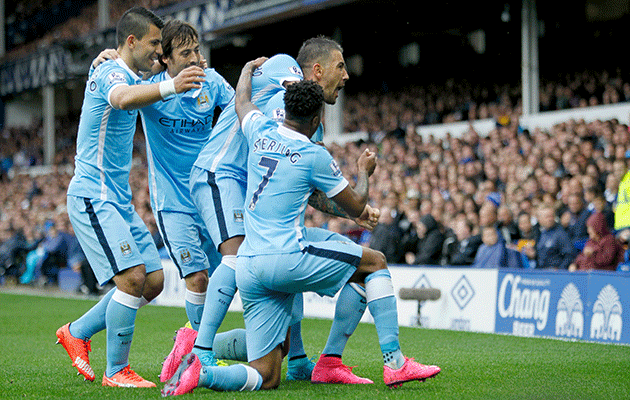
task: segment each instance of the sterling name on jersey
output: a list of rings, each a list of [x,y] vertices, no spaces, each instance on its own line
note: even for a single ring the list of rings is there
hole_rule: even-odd
[[[201,88],[173,95],[140,110],[147,143],[147,153],[149,165],[149,184],[152,206],[155,211],[163,211],[197,212],[190,198],[189,179],[191,169],[203,146],[209,138],[212,128],[215,107],[225,108],[234,95],[234,89],[213,69],[205,69],[206,76]],[[168,72],[164,71],[145,82],[149,84],[172,79]]]
[[[249,113],[243,120],[243,130],[249,145],[247,192],[245,206],[245,239],[237,254],[247,256],[287,253],[301,251],[306,247],[305,236],[304,215],[308,200],[314,189],[319,189],[330,198],[340,193],[348,184],[334,159],[324,147],[313,143],[305,136],[277,123],[256,110]]]
[[[119,86],[140,84],[141,80],[124,62],[121,57],[116,60],[109,60],[101,64],[91,72],[85,90],[77,137],[77,150],[74,175],[68,189],[68,194],[81,197],[94,198],[129,204],[132,194],[129,183],[129,174],[131,166],[134,134],[136,129],[137,110],[116,110],[110,103],[111,92]]]
[[[221,114],[209,138],[194,165],[198,167],[214,173],[227,173],[243,180],[247,179],[246,163],[247,159],[247,143],[242,133],[233,100]],[[303,74],[297,62],[291,57],[285,54],[278,54],[268,60],[252,74],[252,102],[260,108],[277,92],[284,89],[283,84],[288,81],[303,80]]]

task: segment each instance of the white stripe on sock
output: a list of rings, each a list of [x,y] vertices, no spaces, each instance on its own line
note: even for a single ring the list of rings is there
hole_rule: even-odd
[[[245,384],[239,391],[254,391],[259,386],[258,384],[262,377],[257,370],[251,367],[246,365],[241,365],[246,368],[247,374],[247,380]]]
[[[366,284],[366,295],[368,303],[385,297],[394,296],[394,290],[392,281],[390,277],[381,276],[369,280]]]
[[[112,299],[120,304],[124,305],[128,307],[136,310],[140,307],[142,302],[142,298],[133,296],[124,292],[117,288],[113,295],[112,294]]]
[[[356,283],[352,282],[348,284],[360,295],[365,298],[366,296],[366,289],[362,286]]]
[[[200,292],[194,292],[187,289],[185,291],[185,301],[195,305],[201,305],[205,304],[206,292],[198,293]]]

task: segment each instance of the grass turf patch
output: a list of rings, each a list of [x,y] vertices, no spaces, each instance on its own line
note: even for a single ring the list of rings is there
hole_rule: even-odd
[[[212,397],[222,399],[353,399],[627,399],[630,395],[630,347],[626,346],[452,331],[400,328],[400,339],[403,352],[421,362],[440,365],[442,373],[424,383],[412,382],[390,391],[382,382],[382,361],[374,325],[360,324],[344,352],[344,363],[353,367],[356,374],[373,380],[375,385],[314,385],[307,382],[282,382],[279,390],[253,393],[220,393],[201,388],[185,398]],[[161,368],[161,363],[172,347],[174,332],[186,322],[184,308],[148,306],[139,310],[130,358],[132,368],[142,376],[157,383],[158,388],[146,389],[103,388],[100,383],[105,368],[105,332],[97,333],[92,339],[91,363],[96,375],[95,382],[85,382],[76,372],[63,348],[55,345],[55,331],[62,325],[77,318],[94,305],[95,301],[6,294],[0,293],[0,339],[3,344],[0,360],[0,399],[158,399],[162,385],[157,377]],[[305,348],[309,356],[318,355],[325,344],[332,321],[305,318],[302,329]],[[241,313],[228,313],[220,331],[244,327]]]

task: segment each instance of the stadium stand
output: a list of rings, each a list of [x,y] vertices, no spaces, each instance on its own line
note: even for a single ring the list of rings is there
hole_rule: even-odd
[[[381,248],[387,254],[398,254],[396,262],[415,259],[413,252],[418,238],[418,222],[429,213],[438,223],[446,241],[456,242],[456,224],[463,219],[472,223],[472,236],[479,235],[480,227],[489,224],[487,212],[507,211],[517,228],[506,241],[506,248],[520,253],[522,266],[535,266],[535,258],[529,251],[537,236],[523,231],[518,218],[524,214],[537,233],[536,208],[542,204],[554,205],[560,222],[571,194],[584,198],[590,209],[610,213],[614,207],[619,183],[629,168],[626,156],[630,139],[629,127],[615,119],[591,121],[568,119],[548,129],[525,129],[518,124],[521,111],[519,84],[490,86],[452,78],[442,83],[407,86],[405,90],[351,93],[346,96],[344,128],[346,132],[367,132],[369,140],[328,146],[347,177],[356,174],[355,161],[365,146],[378,150],[380,163],[373,179],[372,204],[388,211],[388,227],[397,248]],[[29,128],[4,128],[0,137],[0,210],[1,282],[18,281],[27,269],[27,258],[36,254],[52,222],[66,234],[71,235],[65,208],[65,192],[71,176],[78,120],[74,117],[61,117],[56,120],[56,153],[53,167],[37,170],[43,164],[42,121],[34,121]],[[630,80],[621,69],[567,72],[556,80],[544,80],[541,84],[541,112],[614,104],[630,101]],[[36,37],[13,35],[14,41],[9,44],[5,59],[18,57],[48,44],[83,35],[97,28],[95,2],[84,2],[83,7],[41,30],[35,29],[41,21],[41,12],[65,8],[67,1],[37,2],[18,1],[6,16],[10,29],[37,32]],[[143,135],[138,131],[134,151],[135,164],[131,176],[135,207],[150,228],[157,234],[148,198]],[[471,128],[460,136],[448,134],[440,138],[416,134],[418,127],[449,122],[482,120],[489,118],[496,122],[489,132],[478,132]],[[329,218],[309,207],[306,225],[324,227],[342,233],[363,244],[373,243],[371,234],[341,219]],[[130,1],[111,1],[111,20],[115,21],[129,5]],[[133,3],[151,8],[169,6],[174,0],[147,0]],[[587,199],[589,193],[596,193],[606,200],[596,206],[594,199]],[[48,283],[37,277],[37,270],[29,282]],[[25,21],[21,26],[10,21]]]

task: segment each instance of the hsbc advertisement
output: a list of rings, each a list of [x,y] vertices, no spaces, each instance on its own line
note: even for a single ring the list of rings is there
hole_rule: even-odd
[[[532,336],[553,337],[617,343],[630,343],[630,327],[624,325],[624,309],[627,316],[630,309],[630,276],[612,272],[576,272],[572,273],[561,271],[499,270],[498,279],[496,311],[496,332],[522,336]]]

